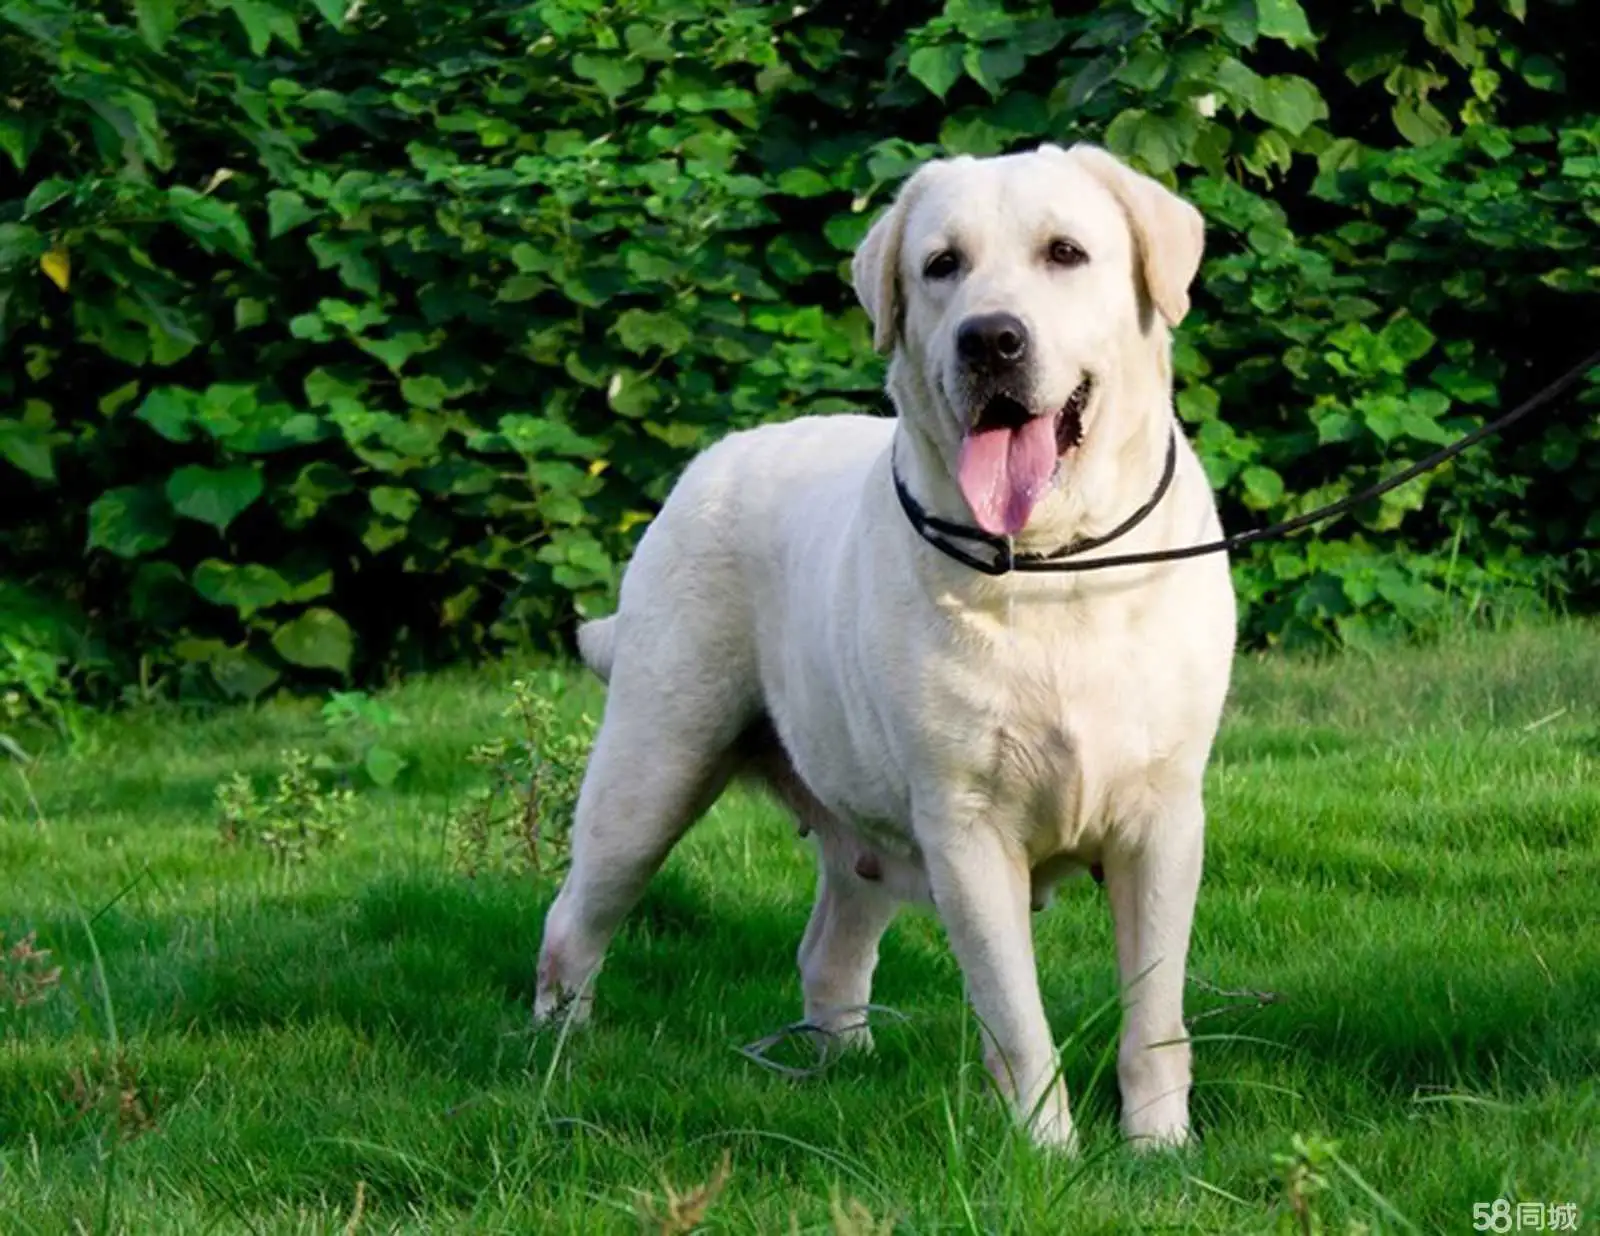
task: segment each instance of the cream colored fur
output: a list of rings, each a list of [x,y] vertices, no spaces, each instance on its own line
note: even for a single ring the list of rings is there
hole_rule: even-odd
[[[1189,1131],[1190,1051],[1181,1014],[1185,964],[1202,861],[1202,777],[1227,689],[1236,616],[1224,557],[1076,574],[982,575],[942,555],[915,535],[892,492],[891,457],[922,506],[951,521],[972,522],[953,470],[966,423],[954,331],[971,315],[1005,310],[1027,323],[1042,406],[1060,407],[1088,373],[1095,379],[1082,437],[1017,539],[1018,549],[1046,549],[1115,527],[1153,492],[1173,425],[1169,329],[1184,317],[1203,242],[1198,211],[1099,149],[1045,147],[1020,155],[935,162],[914,175],[859,249],[853,278],[890,363],[888,386],[898,417],[817,417],[732,434],[691,463],[625,573],[618,615],[585,626],[579,648],[611,690],[576,812],[572,868],[545,923],[535,1012],[587,1015],[595,976],[614,931],[679,837],[741,768],[766,776],[817,838],[820,886],[799,954],[806,1018],[853,1044],[870,1041],[862,1021],[881,936],[902,900],[930,900],[946,928],[984,1032],[990,1072],[1039,1142],[1070,1149],[1075,1134],[1038,983],[1029,913],[1059,877],[1090,862],[1103,865],[1126,1008],[1118,1064],[1125,1134],[1143,1144],[1182,1143]],[[1154,514],[1107,553],[1152,550],[1216,538],[1220,531],[1211,489],[1195,455],[1180,435],[1176,480]],[[966,263],[959,279],[925,278],[928,255],[955,246]],[[1072,239],[1090,260],[1067,270],[1040,257],[1054,237]]]

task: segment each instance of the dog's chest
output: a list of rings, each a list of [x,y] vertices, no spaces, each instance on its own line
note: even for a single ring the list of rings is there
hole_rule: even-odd
[[[1145,812],[1152,782],[1169,748],[1161,677],[1145,649],[1113,631],[1093,640],[1046,639],[1005,632],[991,643],[989,654],[955,666],[944,677],[945,700],[930,714],[939,717],[929,737],[934,766],[958,794],[1015,836],[1036,862],[1064,853],[1097,858],[1110,829]]]

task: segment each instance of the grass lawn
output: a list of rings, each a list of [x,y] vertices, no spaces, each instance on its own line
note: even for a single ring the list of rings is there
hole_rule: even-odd
[[[220,837],[213,791],[236,770],[267,781],[289,746],[316,752],[330,741],[315,702],[205,713],[153,707],[90,720],[72,751],[45,755],[31,770],[32,805],[15,768],[0,765],[0,924],[8,948],[30,930],[63,972],[43,1001],[15,1009],[0,986],[0,1232],[582,1232],[639,1230],[638,1199],[707,1182],[728,1152],[732,1171],[705,1219],[711,1231],[874,1231],[863,1212],[906,1232],[1299,1231],[1298,1197],[1333,1230],[1472,1232],[1474,1201],[1576,1202],[1594,1231],[1600,1207],[1600,627],[1575,623],[1462,637],[1377,658],[1243,660],[1210,779],[1210,835],[1193,955],[1198,1146],[1180,1154],[1137,1159],[1116,1138],[1114,957],[1104,896],[1089,880],[1072,882],[1036,925],[1046,1001],[1061,1041],[1085,1157],[1057,1162],[1024,1146],[987,1090],[958,973],[932,917],[908,912],[886,938],[875,997],[905,1017],[879,1023],[877,1052],[797,1082],[754,1064],[736,1050],[799,1017],[794,954],[811,900],[811,858],[774,806],[739,792],[726,797],[679,849],[612,950],[591,1028],[562,1043],[529,1030],[533,959],[552,884],[541,877],[463,876],[451,864],[443,820],[483,773],[465,759],[472,746],[504,731],[510,667],[412,681],[382,696],[404,721],[391,734],[410,765],[392,790],[360,789],[344,841],[290,870]],[[1334,1140],[1336,1152],[1310,1147],[1326,1184],[1284,1182],[1297,1135]],[[574,675],[560,707],[597,710],[599,688]],[[2,972],[13,996],[35,966],[13,958]]]

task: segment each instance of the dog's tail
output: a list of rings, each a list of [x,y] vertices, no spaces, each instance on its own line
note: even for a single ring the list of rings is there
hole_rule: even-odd
[[[577,642],[580,655],[587,667],[604,682],[609,681],[614,660],[616,636],[616,614],[607,617],[582,623],[577,630]]]

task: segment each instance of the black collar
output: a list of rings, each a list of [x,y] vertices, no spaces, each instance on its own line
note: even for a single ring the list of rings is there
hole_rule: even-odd
[[[914,530],[928,543],[956,561],[990,576],[1001,576],[1012,571],[1033,572],[1068,572],[1093,569],[1094,561],[1076,562],[1069,560],[1085,552],[1114,542],[1142,523],[1158,507],[1174,480],[1177,455],[1177,433],[1175,425],[1170,434],[1163,471],[1150,498],[1125,520],[1105,535],[1078,539],[1049,553],[1014,553],[1010,539],[930,515],[909,492],[891,458],[891,472],[899,501]],[[954,538],[987,546],[995,555],[991,558],[979,557],[953,542]]]

